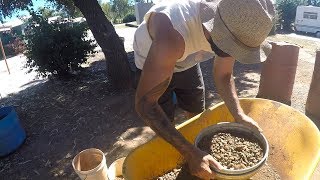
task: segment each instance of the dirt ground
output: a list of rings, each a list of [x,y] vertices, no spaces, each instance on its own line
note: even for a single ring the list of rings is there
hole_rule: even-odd
[[[2,89],[5,85],[7,92],[0,101],[0,105],[13,105],[19,115],[21,122],[27,133],[27,138],[24,144],[16,151],[10,155],[0,159],[0,179],[78,179],[71,166],[72,158],[81,150],[93,147],[101,149],[106,154],[108,166],[118,158],[125,156],[133,149],[153,137],[154,133],[140,120],[134,110],[134,90],[118,93],[112,88],[106,76],[106,65],[102,52],[92,57],[85,68],[84,72],[75,79],[67,81],[40,79],[26,80],[29,82],[18,82],[25,88],[19,88],[9,95],[11,86],[6,86],[9,80],[3,78],[6,72],[3,66],[3,61],[0,62],[0,81]],[[309,48],[303,47],[298,66],[292,99],[292,106],[303,113],[314,64],[314,55]],[[236,62],[234,71],[236,86],[240,97],[255,97],[258,91],[260,77],[261,65],[244,65]],[[221,101],[215,89],[211,73],[212,61],[208,61],[201,64],[206,86],[206,106],[208,107]],[[283,34],[273,39],[283,40]],[[298,39],[288,35],[287,39]],[[13,69],[21,66],[15,65]],[[316,177],[320,176],[319,172]]]

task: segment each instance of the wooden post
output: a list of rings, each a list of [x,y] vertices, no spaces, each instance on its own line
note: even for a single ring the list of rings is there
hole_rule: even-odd
[[[298,60],[299,51],[299,47],[295,45],[287,43],[282,42],[272,43],[272,49],[271,53],[263,64],[261,75],[259,90],[257,97],[259,97],[273,100],[284,103],[291,106],[291,97],[294,83]]]
[[[316,54],[316,58],[314,68],[313,75],[309,91],[305,110],[306,110],[306,114],[311,117],[314,118],[318,119],[318,120],[320,124],[320,51],[317,51]]]
[[[0,37],[0,46],[2,51],[3,57],[5,61],[6,66],[9,74],[10,74],[10,70],[7,62],[5,53],[1,39]]]

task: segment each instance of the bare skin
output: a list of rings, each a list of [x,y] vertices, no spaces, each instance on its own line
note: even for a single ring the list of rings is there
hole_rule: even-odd
[[[233,68],[235,60],[234,58],[230,57],[223,58],[219,57],[216,57],[213,67],[213,75],[217,90],[224,101],[229,110],[233,116],[236,122],[238,122],[250,127],[253,129],[257,129],[258,131],[262,132],[262,130],[254,120],[250,117],[246,115],[240,105],[236,91],[233,74]]]
[[[145,123],[149,126],[161,137],[177,149],[185,158],[189,165],[190,172],[202,179],[213,179],[215,175],[209,168],[213,166],[219,169],[223,167],[210,155],[202,151],[194,146],[183,137],[175,128],[158,103],[159,99],[165,91],[170,83],[173,73],[175,64],[178,59],[182,57],[185,48],[184,39],[173,27],[169,19],[166,15],[159,13],[152,13],[148,23],[148,30],[152,40],[152,44],[142,72],[136,94],[135,104],[136,110]],[[250,117],[245,115],[240,105],[236,92],[232,74],[232,70],[234,62],[234,58],[217,58],[214,65],[214,76],[218,91],[237,122],[245,124],[258,129],[258,125]],[[206,37],[209,38],[208,33],[204,28]],[[190,114],[192,117],[194,114]]]

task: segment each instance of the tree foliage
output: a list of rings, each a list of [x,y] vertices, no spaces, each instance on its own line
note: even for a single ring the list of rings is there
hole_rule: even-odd
[[[296,12],[297,6],[302,5],[308,5],[319,6],[320,8],[320,0],[277,0],[276,3],[278,15],[278,20],[277,18],[278,24],[282,26],[283,30],[287,31],[291,31],[292,29],[292,22],[293,24],[296,16]]]
[[[43,17],[46,19],[47,19],[54,16],[59,16],[64,17],[64,18],[69,16],[68,12],[63,10],[64,9],[58,10],[53,8],[55,7],[40,7],[39,6],[38,11],[41,15]]]
[[[111,9],[114,15],[113,18],[113,22],[116,23],[120,22],[126,15],[133,12],[134,10],[134,6],[131,4],[130,4],[128,0],[112,0],[111,2],[112,6]]]
[[[95,45],[92,45],[93,41],[86,39],[87,33],[87,27],[83,24],[70,24],[66,23],[62,24],[57,23],[49,24],[47,20],[38,13],[32,12],[31,11],[32,17],[29,21],[25,37],[26,43],[26,52],[27,62],[26,66],[35,71],[42,76],[54,75],[62,78],[67,77],[70,73],[72,71],[81,69],[81,64],[86,62],[89,55],[94,52]]]
[[[112,20],[114,15],[112,9],[112,5],[108,2],[104,3],[101,3],[101,7],[106,16],[109,20]]]
[[[106,58],[108,59],[107,64],[108,69],[107,73],[110,79],[115,86],[117,88],[121,89],[130,87],[131,79],[131,73],[124,46],[116,32],[114,27],[106,17],[103,12],[97,0],[46,0],[46,2],[50,2],[54,4],[57,9],[64,8],[68,13],[71,17],[76,17],[76,15],[82,13],[85,19],[86,17],[87,23],[93,34],[97,42],[100,46]],[[28,5],[32,5],[32,0],[4,0],[0,2],[0,17],[7,14],[11,14],[17,10],[28,9]],[[126,11],[123,15],[129,14]],[[131,6],[132,12],[133,10],[133,6]],[[49,55],[52,52],[48,52]]]
[[[122,22],[125,23],[136,21],[136,18],[134,14],[132,13],[127,14],[123,19]]]
[[[29,7],[28,6],[32,5],[32,0],[1,0],[0,3],[0,21],[2,21],[5,17],[9,17],[15,12],[19,10],[25,10]]]
[[[69,16],[73,18],[79,17],[83,17],[83,15],[79,9],[75,6],[73,0],[47,0],[47,2],[51,3],[55,10],[60,11],[65,13]]]
[[[39,7],[38,10],[40,14],[41,12],[42,17],[44,17],[45,19],[49,19],[48,18],[56,15],[56,11],[47,7]]]
[[[134,14],[134,6],[132,3],[132,1],[126,0],[111,0],[111,2],[100,2],[101,7],[107,18],[114,23],[125,23],[123,20],[123,19],[128,20],[126,16],[129,14]],[[131,17],[129,18],[131,18],[130,20],[133,18]]]
[[[25,48],[24,42],[22,40],[19,35],[18,35],[13,31],[10,32],[0,33],[0,38],[1,38],[4,50],[7,57],[15,56],[16,55],[24,52]],[[0,59],[4,58],[3,57],[2,51],[0,51]]]
[[[300,0],[278,0],[277,3],[278,21],[279,25],[281,25],[283,30],[286,31],[290,31],[292,30],[292,26],[291,26],[295,19],[296,11],[297,6],[304,4],[304,2]]]
[[[316,6],[320,7],[320,0],[307,0],[306,5],[309,5]]]
[[[49,8],[48,7],[40,9],[39,10],[44,12],[45,13],[54,13],[51,11],[55,11],[56,14],[65,15],[67,15],[73,17],[73,18],[83,16],[80,10],[74,6],[74,4],[72,0],[46,0],[46,2],[51,4],[53,6]],[[31,9],[33,5],[32,0],[4,0],[0,1],[0,21],[7,17],[11,17],[12,14],[18,11],[22,10],[26,10]],[[48,16],[51,14],[47,14]]]
[[[135,0],[135,2],[139,2],[144,3],[144,2],[149,3],[153,3],[153,1],[151,0]]]

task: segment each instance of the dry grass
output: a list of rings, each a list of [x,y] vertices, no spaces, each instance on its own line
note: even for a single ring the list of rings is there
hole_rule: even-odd
[[[318,39],[306,36],[294,35],[295,36],[288,35],[279,34],[272,36],[268,37],[268,40],[277,42],[282,41],[289,43],[295,44],[299,46],[304,49],[307,53],[310,53],[313,57],[315,54],[316,50],[320,50],[320,38],[318,41]],[[297,38],[298,37],[300,38]]]

